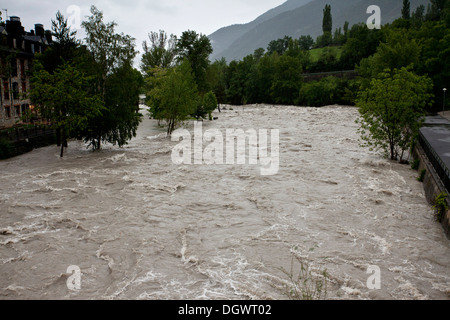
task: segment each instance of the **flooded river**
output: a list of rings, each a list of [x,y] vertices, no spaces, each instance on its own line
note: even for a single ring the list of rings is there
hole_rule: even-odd
[[[200,165],[174,164],[171,158],[175,142],[170,141],[153,120],[145,119],[135,139],[123,149],[106,145],[101,152],[91,152],[79,141],[70,142],[65,158],[59,159],[59,149],[54,145],[0,163],[0,299],[287,299],[285,287],[289,276],[281,269],[298,271],[301,261],[312,270],[312,276],[326,269],[328,274],[327,299],[450,299],[450,244],[440,224],[435,222],[430,205],[426,202],[422,185],[416,179],[418,173],[359,146],[357,130],[357,110],[349,107],[301,108],[293,107],[245,106],[215,114],[220,119],[203,123],[203,130],[217,129],[225,134],[226,129],[279,129],[279,170],[275,175],[261,176],[259,165]],[[380,289],[368,288],[370,266],[379,268]],[[79,288],[68,287],[69,266],[79,267]],[[187,129],[194,131],[192,122]]]

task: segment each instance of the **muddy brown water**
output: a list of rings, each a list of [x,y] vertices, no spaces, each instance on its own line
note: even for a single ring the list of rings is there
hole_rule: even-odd
[[[64,158],[60,160],[57,146],[47,147],[0,163],[0,299],[286,299],[287,276],[281,269],[290,270],[294,256],[294,272],[299,268],[297,258],[310,268],[313,276],[326,269],[329,276],[327,299],[450,299],[450,243],[439,224],[434,220],[431,206],[426,202],[422,185],[416,179],[418,173],[405,166],[384,159],[381,155],[361,147],[355,122],[358,116],[356,108],[333,106],[319,109],[258,105],[232,108],[216,114],[220,120],[203,123],[203,130],[217,129],[225,133],[227,128],[280,130],[280,162],[278,174],[270,176],[260,175],[260,165],[177,165],[170,160],[175,143],[169,140],[153,120],[144,119],[137,136],[124,149],[106,145],[102,151],[93,153],[81,142],[72,141]],[[378,266],[381,273],[380,290],[370,290],[367,285],[369,266]],[[67,284],[69,266],[78,266],[81,270],[79,290],[70,290]],[[193,130],[192,122],[186,128]]]

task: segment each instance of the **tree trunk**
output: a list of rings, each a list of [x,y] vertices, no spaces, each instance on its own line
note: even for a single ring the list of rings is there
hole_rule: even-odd
[[[61,145],[60,158],[63,158],[64,154],[64,148],[67,144],[66,138],[65,136],[65,132],[64,128],[61,128],[60,131],[61,132],[60,137]]]

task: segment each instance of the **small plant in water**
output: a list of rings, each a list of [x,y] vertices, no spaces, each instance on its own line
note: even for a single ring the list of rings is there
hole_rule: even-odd
[[[284,285],[285,295],[292,300],[325,300],[327,296],[327,288],[329,276],[326,270],[321,271],[317,274],[312,271],[309,265],[297,256],[293,255],[291,263],[291,268],[289,272],[283,268],[280,269],[288,277],[288,283]],[[295,272],[294,268],[295,260],[299,265],[299,270]]]
[[[435,209],[436,219],[438,222],[442,222],[442,220],[445,214],[449,209],[449,207],[446,201],[446,199],[448,196],[446,193],[442,192],[435,198],[433,207],[434,211]]]

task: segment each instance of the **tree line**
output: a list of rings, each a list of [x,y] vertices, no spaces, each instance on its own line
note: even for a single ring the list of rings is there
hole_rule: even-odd
[[[232,61],[228,63],[224,59],[213,62],[206,71],[209,84],[220,103],[237,104],[253,104],[258,103],[318,106],[333,104],[354,104],[357,94],[361,87],[385,68],[399,68],[413,65],[413,70],[416,74],[429,76],[432,80],[435,99],[433,109],[442,108],[442,89],[449,80],[450,73],[448,61],[449,36],[449,0],[432,0],[427,10],[423,5],[412,11],[408,0],[404,0],[402,17],[390,24],[384,25],[380,30],[368,28],[365,23],[356,24],[350,27],[348,23],[332,32],[331,6],[327,5],[324,10],[323,27],[323,34],[315,40],[308,35],[295,39],[287,36],[269,43],[267,49],[261,48],[239,61]],[[336,72],[345,70],[356,70],[361,77],[354,79],[332,76],[326,77],[319,81],[305,82],[305,76],[315,73]]]
[[[138,94],[145,91],[151,117],[167,125],[167,134],[171,134],[180,123],[188,119],[211,119],[213,111],[221,104],[236,105],[262,103],[273,104],[319,106],[334,104],[349,104],[359,106],[362,115],[361,134],[372,147],[382,148],[390,152],[391,158],[402,158],[416,131],[417,120],[425,111],[442,104],[440,92],[449,79],[450,0],[432,0],[427,10],[422,5],[411,13],[409,0],[403,2],[402,17],[378,30],[371,30],[362,22],[351,27],[346,23],[332,34],[331,5],[324,8],[323,34],[315,40],[309,35],[295,39],[288,37],[272,41],[266,49],[260,48],[240,61],[226,62],[223,58],[212,63],[208,60],[213,48],[206,36],[190,30],[183,32],[180,38],[162,31],[150,32],[148,41],[144,41],[140,72],[132,67],[136,55],[134,38],[115,32],[116,23],[104,23],[102,12],[92,6],[90,18],[82,23],[87,35],[83,44],[76,40],[75,35],[67,26],[67,21],[59,12],[51,25],[55,43],[36,59],[32,82],[31,97],[43,116],[48,118],[58,130],[63,153],[68,138],[75,137],[82,139],[95,150],[100,149],[102,143],[112,143],[122,146],[135,135],[142,116],[138,111]],[[310,73],[349,70],[357,70],[359,78],[350,79],[328,76],[318,81],[304,82],[304,75]],[[384,119],[390,126],[375,123],[383,117],[375,114],[376,106],[384,105],[384,110],[393,105],[392,101],[402,102],[403,106],[392,110],[391,115],[404,114],[404,119],[394,118]],[[397,130],[382,130],[397,125]],[[375,136],[384,137],[377,144]],[[314,49],[319,56],[313,57]],[[390,96],[379,94],[389,92]]]

